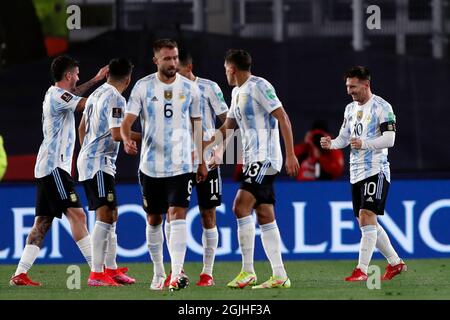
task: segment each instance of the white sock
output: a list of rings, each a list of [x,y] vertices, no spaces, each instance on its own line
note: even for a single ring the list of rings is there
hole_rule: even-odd
[[[390,265],[393,266],[398,264],[402,262],[398,255],[394,249],[387,234],[380,224],[378,224],[377,227],[377,238],[376,247],[383,255],[387,260]]]
[[[215,256],[218,244],[218,231],[216,227],[209,229],[203,229],[202,238],[202,242],[204,251],[203,258],[203,267],[202,274],[207,274],[212,276]]]
[[[171,230],[170,241],[169,246],[171,254],[171,261],[172,279],[181,273],[183,267],[187,246],[187,238],[186,221],[183,219],[180,219],[171,221],[170,226]]]
[[[163,245],[164,239],[162,231],[162,223],[156,226],[152,226],[147,224],[146,230],[146,234],[147,244],[150,256],[153,263],[154,274],[162,275],[166,273],[165,272],[163,262]]]
[[[254,273],[254,253],[255,231],[255,224],[253,219],[251,215],[250,215],[243,218],[237,219],[238,225],[238,236],[239,244],[242,254],[242,271],[250,273]]]
[[[85,259],[87,262],[90,268],[92,269],[92,251],[90,235],[88,234],[87,236],[80,240],[76,242],[76,243]]]
[[[108,243],[108,237],[111,228],[111,224],[105,223],[101,221],[96,221],[94,227],[93,231],[91,235],[92,247],[92,263],[91,272],[103,272],[103,266],[104,268],[106,254]]]
[[[367,274],[371,258],[377,242],[377,229],[376,225],[368,225],[361,227],[362,234],[361,243],[360,241],[359,259],[357,268],[361,269],[361,271]]]
[[[15,276],[21,273],[27,273],[30,268],[31,268],[39,253],[40,249],[37,245],[27,244],[24,249],[20,260],[17,267],[15,274],[14,273]]]
[[[105,267],[109,269],[114,269],[114,270],[118,268],[116,260],[117,254],[117,241],[116,226],[116,222],[114,222],[111,226],[110,233],[109,231],[108,238],[108,243],[106,255],[105,260]]]
[[[260,225],[261,229],[261,237],[263,246],[266,254],[271,264],[273,272],[273,276],[284,278],[288,278],[283,264],[281,253],[281,242],[279,230],[276,221],[262,225]]]
[[[169,254],[170,257],[170,230],[170,221],[169,223],[166,219],[164,225],[164,231],[167,245]]]

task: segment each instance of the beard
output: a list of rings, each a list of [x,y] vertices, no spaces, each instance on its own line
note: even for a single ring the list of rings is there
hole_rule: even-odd
[[[169,69],[161,69],[161,73],[168,78],[171,78],[175,76],[177,72],[177,68],[169,68],[171,69],[167,68]]]

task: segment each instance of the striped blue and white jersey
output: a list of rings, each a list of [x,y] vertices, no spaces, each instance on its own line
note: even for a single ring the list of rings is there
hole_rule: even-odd
[[[281,172],[283,158],[282,157],[277,119],[270,114],[283,105],[278,98],[272,85],[267,80],[252,75],[246,82],[239,87],[237,85],[232,92],[232,100],[230,110],[227,117],[236,119],[241,131],[243,150],[243,165],[261,161],[262,162],[269,161],[274,169]]]
[[[225,114],[228,112],[229,108],[224,99],[223,94],[218,84],[210,80],[198,77],[197,76],[194,82],[198,85],[201,95],[200,106],[202,114],[202,119],[203,141],[209,141],[213,137],[216,131],[216,119],[218,115]],[[193,169],[195,173],[198,167],[199,159],[197,152],[193,150],[195,154],[194,167]],[[209,159],[209,155],[205,155],[205,159]]]
[[[339,137],[344,138],[345,145],[349,145],[351,137],[356,137],[362,140],[369,140],[377,138],[382,135],[380,125],[389,122],[395,122],[395,117],[392,106],[382,98],[373,94],[367,103],[360,105],[355,101],[347,105],[344,114],[344,121],[340,130]],[[350,158],[350,182],[353,184],[381,172],[385,175],[387,180],[390,181],[390,168],[388,160],[388,148],[373,150],[359,149],[361,150],[351,149]]]
[[[107,83],[105,83],[94,91],[87,100],[84,112],[85,130],[85,137],[78,157],[77,164],[80,181],[92,179],[97,171],[103,171],[110,175],[115,176],[116,170],[116,161],[120,146],[120,142],[113,140],[110,129],[115,128],[120,128],[124,116],[126,101],[124,97],[119,93],[115,87]]]
[[[201,118],[200,101],[200,93],[197,85],[192,81],[178,74],[171,84],[164,83],[159,80],[156,72],[139,80],[134,86],[126,108],[126,112],[140,117],[142,130],[142,143],[139,169],[149,177],[168,177],[193,172],[193,138],[191,122],[191,118]]]
[[[220,88],[216,82],[204,78],[196,77],[195,82],[199,88],[201,96],[200,104],[202,115],[203,141],[209,141],[213,137],[216,130],[216,116],[223,114],[228,112],[229,108],[224,99],[223,94]]]
[[[70,174],[71,172],[73,151],[76,139],[75,123],[74,112],[79,102],[82,98],[74,95],[63,89],[55,86],[51,86],[46,93],[43,105],[42,122],[44,138],[39,150],[34,172],[35,178],[41,178],[50,174],[57,166]]]

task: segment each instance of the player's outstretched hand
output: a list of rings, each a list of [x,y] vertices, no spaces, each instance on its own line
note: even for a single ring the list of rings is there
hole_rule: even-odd
[[[206,165],[203,163],[199,165],[198,168],[196,176],[196,179],[197,183],[201,183],[205,181],[207,177],[208,173],[208,171]]]
[[[124,141],[124,149],[126,153],[131,155],[135,155],[138,153],[138,149],[137,146],[136,141],[132,140],[127,140],[129,141]]]
[[[294,155],[289,155],[291,156],[287,156],[286,159],[285,166],[287,174],[292,177],[297,177],[299,169],[299,163],[297,157]]]
[[[106,76],[109,70],[109,66],[107,66],[109,65],[105,66],[100,69],[95,77],[96,82],[97,81],[100,81],[104,79]]]
[[[325,149],[330,149],[331,147],[331,137],[329,136],[324,136],[326,137],[321,137],[320,142],[322,148]]]

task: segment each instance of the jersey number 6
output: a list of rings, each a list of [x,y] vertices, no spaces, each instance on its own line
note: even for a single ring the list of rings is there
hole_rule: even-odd
[[[170,103],[166,103],[164,106],[164,114],[166,118],[171,118],[173,115],[172,104]]]

